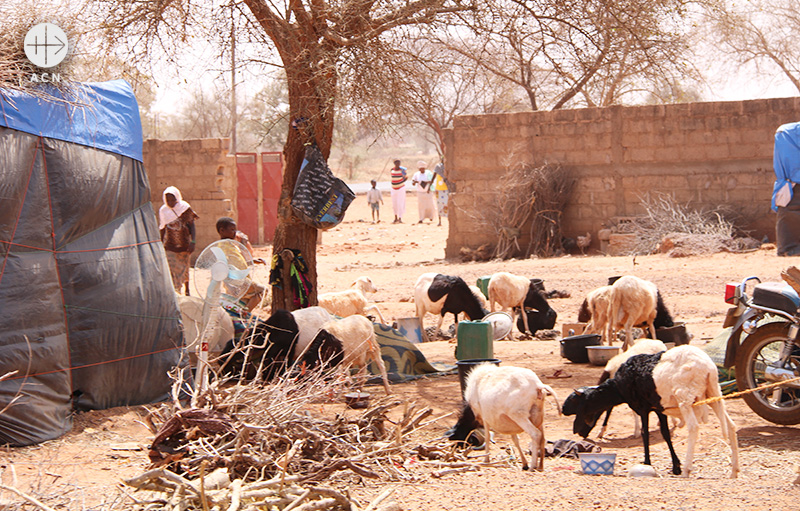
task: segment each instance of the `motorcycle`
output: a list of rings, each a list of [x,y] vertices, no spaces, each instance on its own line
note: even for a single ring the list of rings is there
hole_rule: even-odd
[[[781,283],[762,283],[758,277],[746,277],[741,283],[726,284],[725,301],[733,306],[727,313],[723,327],[733,327],[727,342],[724,365],[728,369],[735,365],[736,381],[739,392],[770,383],[775,383],[800,377],[800,311],[800,297],[794,289]],[[785,425],[800,424],[800,381],[795,381],[743,395],[744,401],[756,414],[773,423]],[[752,288],[752,295],[748,294],[748,282],[757,282]]]

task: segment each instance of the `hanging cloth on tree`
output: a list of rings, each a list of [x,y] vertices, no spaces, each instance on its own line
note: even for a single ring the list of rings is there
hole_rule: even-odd
[[[294,304],[301,308],[309,307],[309,296],[314,286],[307,277],[308,267],[300,251],[296,249],[284,249],[278,254],[274,254],[272,258],[269,279],[270,284],[283,290],[284,282],[284,259],[290,260],[289,274]]]

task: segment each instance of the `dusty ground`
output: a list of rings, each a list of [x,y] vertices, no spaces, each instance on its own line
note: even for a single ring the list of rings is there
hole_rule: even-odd
[[[688,510],[751,509],[798,509],[800,487],[792,485],[800,462],[800,428],[776,426],[759,418],[739,399],[727,401],[728,410],[738,427],[741,473],[738,480],[730,480],[729,448],[721,441],[716,417],[703,426],[695,454],[695,471],[690,478],[671,477],[669,455],[656,427],[651,427],[653,463],[661,479],[635,479],[623,477],[629,467],[643,460],[641,440],[632,438],[631,414],[615,412],[602,450],[617,453],[616,476],[587,476],[580,474],[578,461],[546,458],[544,473],[523,473],[518,466],[493,468],[435,479],[410,460],[406,469],[414,482],[398,484],[394,497],[403,509],[683,509]],[[664,256],[630,257],[584,256],[465,264],[443,261],[447,225],[416,224],[416,203],[411,195],[405,224],[391,224],[391,204],[386,196],[380,224],[371,224],[364,196],[358,196],[342,225],[323,234],[319,253],[320,291],[344,289],[358,276],[369,275],[380,290],[373,296],[387,319],[414,316],[413,285],[419,274],[432,271],[458,275],[469,281],[502,270],[543,279],[547,289],[567,290],[572,297],[550,301],[559,316],[556,327],[576,320],[578,306],[587,292],[605,283],[608,276],[633,274],[656,282],[675,319],[686,323],[695,345],[703,345],[720,330],[727,306],[722,299],[725,283],[756,274],[764,280],[779,280],[780,270],[798,261],[775,257],[774,250],[673,259]],[[20,489],[60,495],[71,500],[69,508],[107,508],[121,497],[115,486],[120,479],[140,474],[147,466],[145,446],[153,438],[140,422],[143,408],[135,407],[77,414],[73,431],[59,439],[32,447],[0,450],[3,484],[13,483],[12,466]],[[559,356],[558,340],[496,341],[493,354],[505,364],[532,368],[564,399],[574,387],[596,383],[601,368],[571,363]],[[392,387],[400,395],[432,406],[438,416],[458,410],[460,399],[457,376],[443,376]],[[570,418],[559,417],[550,405],[545,418],[547,439],[572,438]],[[454,344],[440,341],[420,345],[429,360],[453,363]],[[366,481],[349,485],[351,496],[366,503],[386,487]],[[452,415],[429,427],[428,438],[440,436],[455,420]],[[501,434],[492,450],[494,457],[509,456],[510,440]],[[685,455],[686,430],[673,433],[679,458]],[[572,377],[559,379],[546,378],[559,369]],[[0,490],[0,502],[12,496]],[[426,326],[435,325],[433,316],[427,317]],[[269,255],[269,248],[257,251]]]

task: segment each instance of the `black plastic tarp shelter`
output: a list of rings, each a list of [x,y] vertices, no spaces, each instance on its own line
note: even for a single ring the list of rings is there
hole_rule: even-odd
[[[148,181],[142,162],[142,132],[137,104],[130,86],[122,80],[104,83],[77,85],[69,91],[69,103],[0,89],[0,376],[18,371],[0,382],[0,442],[0,444],[27,445],[58,437],[70,429],[72,411],[148,403],[167,398],[172,384],[167,372],[180,363],[183,347],[182,327],[151,201]]]

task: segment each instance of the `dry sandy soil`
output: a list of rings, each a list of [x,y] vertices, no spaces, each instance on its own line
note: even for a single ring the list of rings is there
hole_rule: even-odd
[[[651,421],[652,462],[661,477],[654,479],[625,478],[627,469],[643,460],[642,440],[632,438],[632,415],[619,411],[612,416],[606,441],[600,443],[604,451],[618,453],[615,476],[588,476],[581,474],[578,460],[546,458],[544,473],[522,472],[518,463],[438,478],[411,462],[405,465],[411,482],[398,483],[393,497],[402,509],[655,509],[708,510],[731,509],[799,509],[800,487],[793,485],[800,462],[800,428],[776,426],[757,417],[739,398],[727,401],[728,409],[738,428],[741,472],[737,480],[730,480],[729,448],[723,443],[715,416],[703,426],[695,453],[695,472],[688,478],[671,476],[668,449]],[[578,306],[588,291],[605,284],[608,276],[633,274],[656,282],[675,319],[686,323],[694,345],[702,346],[720,331],[727,305],[723,301],[724,284],[751,275],[777,282],[781,270],[798,261],[775,257],[774,250],[680,258],[662,256],[608,257],[599,255],[465,264],[443,260],[447,225],[413,224],[417,217],[415,200],[410,194],[406,224],[391,224],[391,206],[387,196],[382,211],[383,223],[371,224],[364,196],[357,197],[343,224],[323,234],[319,254],[320,292],[346,288],[357,276],[369,275],[380,290],[373,296],[387,320],[414,316],[413,285],[419,274],[432,271],[462,276],[468,282],[500,270],[543,279],[547,289],[567,290],[572,297],[550,300],[559,317],[556,327],[576,320]],[[118,481],[141,473],[147,468],[146,446],[153,437],[139,421],[144,413],[142,406],[77,414],[73,430],[62,438],[31,447],[0,450],[1,483],[12,484],[11,465],[16,471],[18,488],[39,494],[60,493],[71,509],[107,507],[119,497]],[[494,354],[505,364],[531,368],[555,389],[562,401],[574,387],[596,383],[602,368],[583,364],[573,364],[559,356],[558,340],[513,340],[494,343]],[[432,406],[436,416],[455,412],[461,403],[457,376],[451,375],[392,386],[397,395]],[[547,439],[572,439],[571,418],[559,417],[554,406],[548,405],[544,418]],[[454,363],[454,345],[446,340],[419,345],[429,360]],[[368,502],[385,489],[385,485],[367,481],[350,484],[349,493],[361,502]],[[499,434],[492,450],[495,459],[512,454],[509,438]],[[455,422],[451,415],[429,427],[428,438],[436,438]],[[673,436],[680,459],[686,452],[686,429],[678,429]],[[571,377],[558,379],[546,378],[559,369]],[[13,499],[9,493],[0,491],[0,508],[3,499]],[[436,325],[434,316],[427,316],[426,326]],[[269,247],[256,250],[262,256],[269,256]]]

